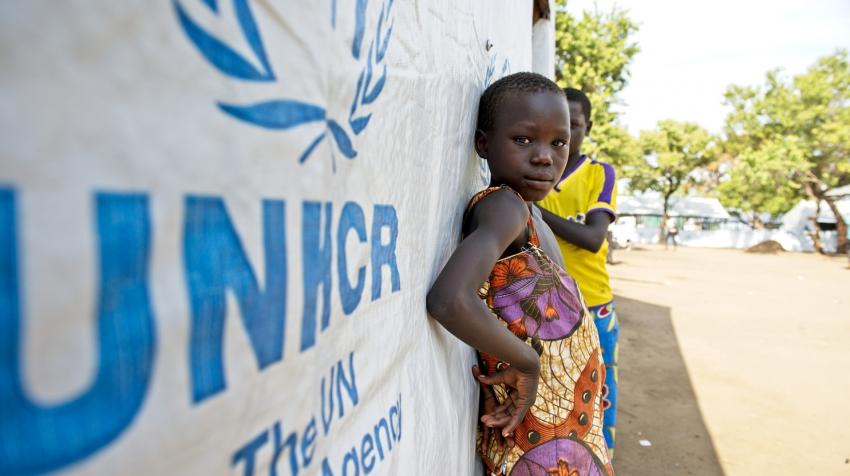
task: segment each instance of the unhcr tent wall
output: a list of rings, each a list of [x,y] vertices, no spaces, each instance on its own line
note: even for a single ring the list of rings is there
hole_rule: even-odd
[[[424,299],[428,286],[457,242],[463,203],[484,184],[488,173],[470,149],[478,98],[486,85],[502,75],[531,68],[531,2],[504,0],[447,1],[339,0],[300,1],[196,0],[98,2],[31,0],[0,5],[0,444],[0,474],[38,474],[54,471],[76,475],[433,474],[463,475],[475,473],[474,436],[478,390],[469,374],[474,354],[426,316]]]

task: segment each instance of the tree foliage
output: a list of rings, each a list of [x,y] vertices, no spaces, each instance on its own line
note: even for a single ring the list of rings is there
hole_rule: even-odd
[[[628,82],[628,66],[632,59],[639,51],[639,47],[630,38],[639,28],[627,15],[625,11],[614,9],[609,12],[584,12],[579,19],[564,10],[565,0],[559,0],[555,19],[556,41],[556,81],[562,87],[572,87],[584,91],[591,99],[593,130],[583,145],[583,151],[616,166],[627,164],[639,157],[639,150],[634,139],[618,121],[619,114],[615,108],[619,103],[617,95]]]
[[[734,158],[731,173],[715,188],[723,205],[740,211],[751,226],[758,227],[763,225],[761,215],[766,213],[774,217],[782,214],[789,210],[798,201],[801,186],[792,171],[804,166],[805,154],[797,141],[792,139],[783,143],[770,143],[759,149],[742,151]]]
[[[643,158],[629,166],[630,188],[637,191],[654,191],[661,195],[663,202],[662,228],[668,216],[668,211],[671,197],[700,181],[699,170],[711,161],[711,149],[713,145],[713,138],[706,130],[694,123],[663,120],[658,122],[655,130],[641,132],[639,142]]]
[[[734,158],[728,181],[718,188],[724,204],[752,212],[781,213],[791,208],[796,200],[804,196],[816,201],[825,201],[836,216],[840,253],[848,248],[846,224],[836,208],[834,199],[826,194],[831,189],[850,184],[850,61],[846,50],[839,50],[835,54],[821,58],[803,74],[789,78],[776,71],[769,72],[762,86],[729,86],[725,100],[732,108],[725,125],[726,140],[725,147]]]

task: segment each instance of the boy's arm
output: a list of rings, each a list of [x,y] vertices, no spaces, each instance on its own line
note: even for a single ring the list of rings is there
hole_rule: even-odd
[[[543,219],[557,236],[568,242],[593,253],[598,252],[607,236],[608,227],[613,220],[613,216],[603,210],[596,210],[590,213],[586,218],[584,224],[567,220],[540,207]]]
[[[542,209],[543,218],[557,236],[568,242],[593,253],[598,252],[607,238],[608,226],[616,219],[616,201],[617,191],[615,169],[610,165],[603,162],[596,162],[596,166],[601,167],[601,173],[596,173],[592,191],[593,203],[589,204],[588,209],[584,211],[585,217],[584,223],[570,221],[547,210]]]

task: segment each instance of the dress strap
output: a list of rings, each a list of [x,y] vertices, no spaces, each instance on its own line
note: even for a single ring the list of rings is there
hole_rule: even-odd
[[[519,200],[525,205],[525,201],[520,194],[507,185],[502,185],[500,186],[490,187],[475,194],[470,200],[463,217],[462,226],[462,230],[465,229],[466,222],[471,211],[480,201],[492,193],[502,189],[506,189],[514,193]],[[529,228],[528,239],[527,244],[530,244],[536,247],[540,246],[539,238],[534,224],[532,212],[530,212],[527,224]]]

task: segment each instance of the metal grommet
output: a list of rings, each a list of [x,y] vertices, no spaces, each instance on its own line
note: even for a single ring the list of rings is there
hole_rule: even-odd
[[[579,417],[578,420],[579,424],[583,426],[588,424],[588,417],[586,413],[584,412],[582,412]]]
[[[596,369],[594,369],[591,373],[590,377],[592,381],[592,382],[596,382],[598,378],[598,370]]]
[[[540,440],[540,434],[537,432],[532,430],[528,432],[527,437],[528,441],[532,444],[537,444]]]
[[[588,403],[590,400],[592,396],[592,392],[589,390],[585,390],[582,394],[582,400],[584,403]]]

